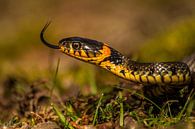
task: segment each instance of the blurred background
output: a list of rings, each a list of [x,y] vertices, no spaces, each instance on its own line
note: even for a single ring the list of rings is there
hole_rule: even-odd
[[[64,37],[77,36],[85,37],[104,42],[135,60],[147,62],[162,61],[177,61],[195,52],[195,0],[149,0],[145,1],[139,0],[125,0],[121,1],[115,0],[108,0],[104,1],[96,0],[84,0],[80,1],[72,0],[43,0],[39,1],[31,0],[21,0],[17,1],[9,0],[0,0],[0,75],[1,87],[4,87],[7,78],[20,78],[33,82],[40,79],[48,81],[54,77],[56,69],[60,66],[57,73],[58,83],[62,90],[74,86],[83,87],[84,92],[96,93],[98,88],[104,85],[115,84],[119,79],[111,74],[101,69],[86,63],[77,60],[67,56],[55,50],[50,49],[41,43],[39,36],[41,30],[48,20],[52,20],[52,23],[48,29],[45,36],[47,40],[55,44]],[[88,86],[90,90],[85,90]]]

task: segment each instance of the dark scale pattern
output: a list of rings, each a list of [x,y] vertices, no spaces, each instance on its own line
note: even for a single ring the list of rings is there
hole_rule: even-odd
[[[152,63],[140,63],[133,61],[129,61],[128,64],[129,69],[134,72],[133,73],[133,75],[135,71],[137,73],[141,75],[148,73],[146,74],[150,75],[153,75],[155,71],[154,64]]]
[[[117,51],[113,49],[111,49],[111,56],[108,58],[110,58],[110,62],[117,65],[122,64],[124,59],[123,55]]]
[[[157,74],[161,74],[162,76],[166,74],[176,75],[181,74],[186,74],[189,70],[188,66],[184,63],[178,62],[164,62],[162,63],[156,63],[155,66],[155,70]]]
[[[147,84],[145,85],[151,84],[162,85],[170,85],[168,84],[175,85],[181,85],[185,84],[189,82],[189,78],[187,82],[186,79],[186,75],[191,73],[188,67],[185,63],[179,62],[170,62],[152,63],[141,63],[129,60],[127,65],[129,70],[133,76],[134,76],[138,75],[136,81],[138,81],[140,83]],[[181,75],[183,79],[184,80],[180,79],[178,82],[178,83],[173,81],[172,78],[175,74],[177,76],[175,77],[181,78]],[[142,80],[142,76],[145,75],[146,75],[147,82]],[[160,79],[161,81],[159,83],[159,76],[160,74]],[[158,80],[157,78],[158,75]],[[189,74],[188,76],[190,76]],[[149,77],[150,75],[150,79]]]
[[[133,71],[137,72],[142,73],[142,74],[147,72],[149,74],[147,75],[159,74],[163,76],[164,75],[169,74],[173,75],[177,75],[178,73],[185,74],[190,71],[189,70],[188,66],[184,63],[178,62],[169,62],[153,63],[140,63],[133,61],[129,61],[127,65],[131,71]]]
[[[111,53],[109,57],[107,57],[99,63],[100,66],[101,62],[110,61],[110,63],[117,65],[121,65],[124,64],[125,58],[122,54],[115,50],[111,48],[109,49],[111,49]]]

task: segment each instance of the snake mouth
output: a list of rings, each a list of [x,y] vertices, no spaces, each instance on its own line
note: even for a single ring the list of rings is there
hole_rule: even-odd
[[[60,47],[56,45],[53,45],[47,42],[44,38],[44,33],[48,27],[50,25],[51,21],[48,21],[43,28],[40,34],[40,38],[43,43],[44,44],[49,47],[55,49],[60,49]]]
[[[73,57],[82,59],[84,60],[88,60],[98,58],[104,54],[101,52],[102,51],[96,50],[86,49],[81,46],[79,45],[81,44],[69,43],[64,44],[66,45],[61,45],[59,46],[61,51],[66,54]],[[74,48],[76,47],[81,47],[79,48]]]

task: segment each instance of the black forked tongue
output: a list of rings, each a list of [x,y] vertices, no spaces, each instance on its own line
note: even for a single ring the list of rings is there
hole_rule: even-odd
[[[53,45],[47,42],[44,38],[44,33],[46,29],[47,29],[51,22],[52,21],[50,21],[46,23],[40,34],[41,41],[47,46],[54,49],[59,49],[59,46]]]

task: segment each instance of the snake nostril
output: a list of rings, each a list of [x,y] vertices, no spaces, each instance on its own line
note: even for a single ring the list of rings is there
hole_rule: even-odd
[[[70,44],[66,42],[63,42],[62,45],[66,48],[70,48]]]

